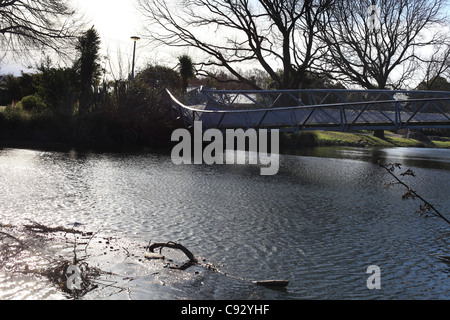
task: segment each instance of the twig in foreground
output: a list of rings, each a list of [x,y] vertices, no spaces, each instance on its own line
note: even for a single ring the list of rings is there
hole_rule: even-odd
[[[394,178],[396,182],[402,185],[407,189],[405,193],[402,197],[403,200],[419,198],[424,204],[420,206],[419,212],[426,212],[424,211],[431,212],[435,216],[439,217],[450,225],[450,221],[442,214],[430,203],[421,196],[414,190],[403,181],[394,173],[395,169],[401,169],[401,163],[388,164],[384,164],[379,161],[379,165],[383,168]],[[409,169],[399,175],[404,176],[409,175],[415,177],[415,173],[410,169]],[[388,186],[393,185],[392,181]]]

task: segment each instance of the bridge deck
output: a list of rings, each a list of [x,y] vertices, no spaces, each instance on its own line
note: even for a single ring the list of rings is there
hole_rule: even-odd
[[[170,93],[174,115],[180,117],[184,120],[187,127],[191,127],[194,121],[202,121],[205,128],[227,129],[232,128],[273,128],[296,131],[307,130],[330,130],[337,131],[385,129],[383,130],[435,128],[450,128],[450,92],[415,91],[361,90],[318,90],[240,91],[221,91],[202,88],[191,92],[183,98],[186,102],[182,103]]]

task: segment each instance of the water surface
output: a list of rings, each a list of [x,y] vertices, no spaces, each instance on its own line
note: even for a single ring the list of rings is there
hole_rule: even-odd
[[[449,241],[450,226],[436,218],[420,216],[415,212],[421,203],[417,201],[401,201],[405,190],[399,186],[385,187],[392,179],[377,165],[378,161],[398,162],[415,171],[416,177],[404,177],[412,187],[444,213],[450,214],[450,150],[405,148],[381,149],[357,148],[318,148],[280,157],[280,172],[274,176],[261,176],[257,165],[174,165],[167,154],[147,152],[126,154],[61,152],[13,149],[0,150],[0,223],[24,224],[31,219],[43,224],[69,227],[77,223],[104,236],[112,235],[131,245],[172,241],[181,243],[197,255],[218,266],[228,277],[214,273],[202,273],[202,278],[196,282],[195,270],[188,272],[193,278],[186,283],[161,291],[161,279],[149,276],[153,273],[138,264],[120,265],[122,273],[133,267],[135,274],[142,271],[142,276],[130,284],[133,299],[221,298],[226,299],[450,299],[449,266],[436,257],[440,255],[450,256]],[[42,280],[24,276],[12,277],[0,272],[0,299],[23,298],[26,287],[26,298],[48,299],[65,297]],[[256,288],[244,280],[285,279],[291,281],[285,291]],[[381,269],[381,290],[368,290],[366,268],[377,264]],[[100,292],[93,292],[91,298],[104,298]],[[163,274],[167,281],[173,275]],[[122,294],[118,298],[131,298]]]

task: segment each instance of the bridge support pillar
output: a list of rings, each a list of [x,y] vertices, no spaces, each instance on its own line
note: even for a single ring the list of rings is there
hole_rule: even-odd
[[[374,134],[372,134],[376,137],[381,139],[385,139],[385,131],[383,130],[374,130]]]

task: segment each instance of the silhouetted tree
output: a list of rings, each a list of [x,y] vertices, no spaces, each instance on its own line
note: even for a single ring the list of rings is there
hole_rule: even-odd
[[[4,80],[0,84],[0,105],[6,105],[11,104],[13,100],[16,102],[20,101],[23,97],[34,94],[36,92],[35,83],[38,76],[37,74],[26,73],[22,72],[20,76],[16,78],[13,74],[6,75]]]
[[[77,74],[74,68],[61,68],[52,66],[50,59],[48,57],[38,68],[39,73],[35,75],[34,85],[36,86],[37,93],[51,110],[71,115],[73,114],[74,106],[77,99],[78,91]]]
[[[246,84],[255,88],[260,89],[253,79],[247,78],[240,66],[244,63],[257,63],[272,78],[277,88],[300,88],[305,74],[320,55],[320,44],[317,40],[318,26],[319,19],[330,7],[333,0],[294,0],[290,1],[272,0],[241,0],[237,1],[217,0],[170,1],[166,0],[139,0],[140,10],[148,21],[148,36],[156,43],[176,47],[194,47],[208,56],[200,63],[196,73],[207,76],[211,68],[218,67],[229,73],[234,81]],[[282,73],[276,72],[280,65],[284,68]]]
[[[20,87],[19,83],[18,78],[11,74],[7,74],[3,80],[0,84],[0,105],[6,105],[11,104],[13,100],[17,102],[18,101],[23,97],[23,96],[20,91]]]
[[[321,18],[320,38],[327,45],[323,48],[325,61],[320,68],[336,79],[358,85],[368,89],[402,89],[417,77],[421,65],[425,64],[426,57],[420,55],[421,49],[433,47],[448,39],[448,35],[442,32],[447,23],[442,14],[446,0],[410,0],[406,1],[390,0],[365,0],[361,1],[343,0],[335,0],[333,10],[329,10]],[[384,138],[384,130],[375,130],[374,135],[380,138]]]
[[[436,45],[428,61],[424,74],[424,79],[419,85],[422,90],[435,90],[435,89],[430,89],[435,87],[440,89],[436,89],[437,90],[442,90],[440,88],[447,87],[446,91],[450,91],[450,89],[445,83],[445,82],[449,83],[444,79],[450,77],[450,38],[449,41],[441,43]]]
[[[443,30],[449,25],[442,14],[445,6],[445,0],[410,0],[406,1],[390,0],[365,0],[361,1],[343,0],[334,0],[333,10],[329,10],[322,17],[320,32],[321,39],[325,44],[324,51],[325,63],[320,66],[337,79],[359,85],[368,89],[397,89],[404,88],[412,79],[416,78],[421,66],[426,65],[426,57],[420,50],[424,48],[431,48],[449,40],[448,34]]]
[[[442,91],[450,91],[450,82],[446,79],[440,76],[434,77],[436,78],[431,79],[427,82],[428,81],[423,81],[418,85],[417,90],[421,90]]]
[[[168,67],[159,65],[149,65],[137,74],[136,81],[140,81],[144,83],[148,87],[156,89],[163,92],[166,88],[172,91],[179,90],[179,85],[181,81],[180,74],[174,70]]]
[[[31,49],[50,48],[59,53],[63,53],[68,47],[66,42],[75,40],[78,31],[83,24],[83,20],[70,6],[68,1],[64,0],[38,0],[34,1],[24,0],[0,0],[0,53],[8,52],[21,57]]]
[[[179,67],[179,72],[182,79],[182,93],[186,93],[187,91],[188,83],[189,79],[195,76],[195,70],[191,57],[188,55],[182,55],[178,57]]]
[[[85,32],[78,40],[76,47],[79,54],[79,57],[75,63],[75,68],[77,71],[80,84],[79,109],[79,113],[87,113],[93,101],[93,87],[98,85],[98,82],[101,75],[101,67],[99,63],[100,58],[99,54],[100,44],[100,38],[97,31],[93,27]]]

